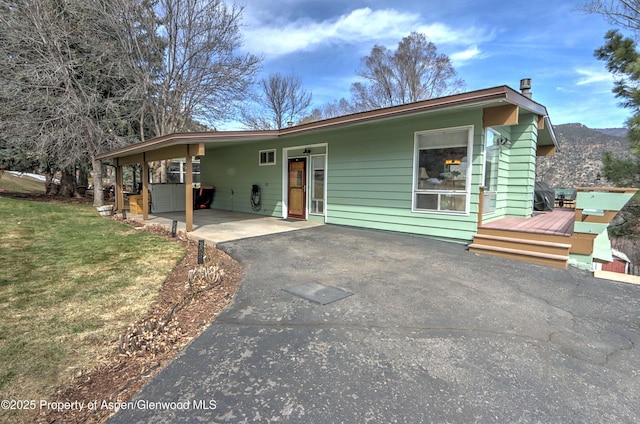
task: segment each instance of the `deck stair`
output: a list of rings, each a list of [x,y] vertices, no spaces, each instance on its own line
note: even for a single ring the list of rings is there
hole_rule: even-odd
[[[483,223],[481,207],[479,211],[478,229],[473,241],[468,247],[471,252],[491,255],[562,268],[566,268],[571,259],[571,264],[588,270],[596,261],[605,263],[612,260],[610,242],[607,236],[607,227],[614,217],[639,189],[634,188],[589,187],[576,189],[575,208],[558,207],[551,211],[535,212],[529,217],[504,217]]]
[[[572,247],[568,236],[530,233],[510,230],[481,227],[469,247],[470,252],[496,256],[560,268],[566,268],[569,258],[569,251]]]

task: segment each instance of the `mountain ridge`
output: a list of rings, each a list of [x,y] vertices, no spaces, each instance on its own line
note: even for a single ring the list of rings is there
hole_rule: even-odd
[[[614,128],[594,129],[579,123],[571,123],[553,126],[558,140],[559,148],[554,156],[537,158],[536,177],[537,181],[543,181],[556,188],[563,187],[600,186],[610,184],[602,175],[602,159],[605,152],[611,152],[614,157],[627,158],[632,156],[630,152],[625,128]]]

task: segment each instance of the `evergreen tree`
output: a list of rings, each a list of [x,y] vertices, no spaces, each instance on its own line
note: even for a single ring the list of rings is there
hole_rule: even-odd
[[[604,46],[596,50],[595,54],[597,58],[606,62],[606,67],[616,78],[613,91],[618,98],[622,99],[621,104],[633,111],[632,117],[627,120],[628,136],[632,153],[636,156],[632,159],[625,159],[615,158],[610,154],[606,154],[603,160],[603,172],[605,177],[617,185],[626,185],[637,186],[640,182],[640,58],[635,41],[630,38],[623,36],[618,30],[610,30],[605,36],[606,41]]]
[[[632,152],[636,154],[640,154],[640,56],[637,50],[636,43],[631,38],[625,37],[617,30],[610,30],[605,36],[606,42],[604,46],[596,50],[595,54],[597,58],[606,62],[606,67],[617,78],[615,84],[613,91],[618,98],[622,99],[621,104],[625,107],[629,108],[633,111],[633,115],[627,122],[629,140],[631,144]]]

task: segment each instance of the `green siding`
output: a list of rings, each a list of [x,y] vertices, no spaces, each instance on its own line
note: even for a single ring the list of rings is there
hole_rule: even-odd
[[[471,108],[464,111],[436,113],[389,119],[267,141],[220,146],[207,146],[205,157],[201,157],[201,179],[203,184],[212,184],[216,186],[213,208],[279,216],[283,216],[283,175],[284,149],[288,148],[289,157],[299,155],[306,146],[326,143],[327,147],[312,147],[312,154],[326,153],[328,162],[326,172],[326,222],[336,224],[421,234],[448,240],[470,241],[477,230],[478,186],[483,183],[484,137],[481,108]],[[470,160],[472,178],[468,214],[412,212],[414,153],[414,132],[465,126],[473,126],[473,144]],[[500,133],[512,140],[512,146],[501,150],[499,162],[497,210],[488,216],[488,220],[508,215],[525,216],[531,212],[535,174],[535,139],[537,131],[533,117],[521,118],[521,125],[499,128]],[[258,150],[276,149],[276,166],[258,166]],[[262,208],[258,213],[251,209],[250,196],[252,184],[259,184],[262,190]],[[323,221],[323,216],[309,215],[309,219]]]
[[[583,255],[570,253],[570,258],[568,262],[569,265],[585,270],[592,270],[593,265],[593,259],[591,255]]]
[[[593,258],[598,260],[608,262],[612,262],[613,260],[611,243],[609,238],[607,229],[606,229],[594,239],[594,249],[592,254]]]
[[[594,260],[608,262],[613,261],[610,241],[608,235],[608,223],[578,221],[574,223],[574,232],[578,233],[597,234],[593,244],[593,252],[589,255],[571,255],[571,264],[578,267],[586,269],[591,269]],[[620,193],[601,191],[579,192],[576,199],[576,209],[584,209],[586,215],[586,211],[590,209],[596,211],[595,215],[604,216],[603,210],[620,210],[630,199],[634,195],[629,193]]]
[[[506,213],[507,206],[509,202],[509,166],[508,155],[504,152],[509,147],[500,147],[500,152],[498,164],[498,178],[496,198],[496,208],[494,212],[484,214],[483,221],[487,222],[504,217]],[[511,131],[510,127],[501,127],[492,129],[499,132],[502,137],[505,137],[510,140],[511,138]]]
[[[593,252],[589,255],[584,255],[570,254],[570,264],[581,269],[592,270],[594,260],[609,262],[613,261],[611,245],[606,226],[604,226],[604,230],[594,239]]]
[[[472,213],[466,215],[440,213],[412,212],[414,152],[414,132],[426,130],[474,125],[474,146],[472,155],[472,185],[477,185],[481,178],[482,168],[482,158],[475,158],[481,151],[482,131],[481,124],[482,112],[479,110],[430,119],[424,116],[413,117],[373,123],[333,133],[330,138],[329,155],[327,222],[331,223],[420,234],[448,239],[471,240],[476,230],[476,216]],[[477,195],[471,195],[471,212],[477,211]]]
[[[600,234],[608,227],[608,223],[581,222],[574,222],[574,231],[579,233],[596,234]]]
[[[282,189],[281,185],[282,175],[282,151],[276,151],[276,165],[258,166],[258,150],[273,148],[273,146],[247,144],[243,145],[206,149],[205,156],[201,158],[201,181],[203,185],[215,185],[216,191],[212,207],[218,209],[251,213],[258,213],[264,215],[281,216],[282,206]],[[260,185],[262,200],[262,206],[260,211],[254,211],[250,205],[252,184]]]
[[[511,146],[505,146],[501,148],[498,179],[498,190],[496,211],[483,217],[483,221],[487,222],[504,217],[526,217],[532,215],[533,195],[535,183],[535,161],[537,133],[537,117],[530,114],[524,114],[519,117],[520,124],[509,127],[494,128],[511,141]]]
[[[589,191],[578,191],[576,199],[576,204],[579,208],[586,209],[602,210],[603,209],[615,211],[620,211],[633,196],[633,194],[611,192],[611,193],[595,191],[587,192]]]
[[[524,217],[531,216],[535,182],[535,168],[537,129],[537,117],[532,115],[520,115],[519,120],[520,124],[511,127],[511,136],[512,146],[505,151],[508,158],[508,182],[505,188],[507,195],[507,201],[505,207],[506,216]]]

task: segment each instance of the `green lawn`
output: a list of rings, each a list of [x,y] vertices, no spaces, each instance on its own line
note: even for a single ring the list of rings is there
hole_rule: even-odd
[[[29,193],[36,192],[44,193],[45,189],[44,182],[38,180],[31,177],[10,174],[9,172],[5,172],[0,178],[0,191],[19,192]]]
[[[113,342],[124,329],[144,314],[155,299],[165,277],[185,254],[184,249],[176,243],[98,216],[94,207],[17,200],[0,198],[0,349],[0,399],[45,399],[57,385],[67,382],[76,372],[94,367],[98,358],[115,347]]]

